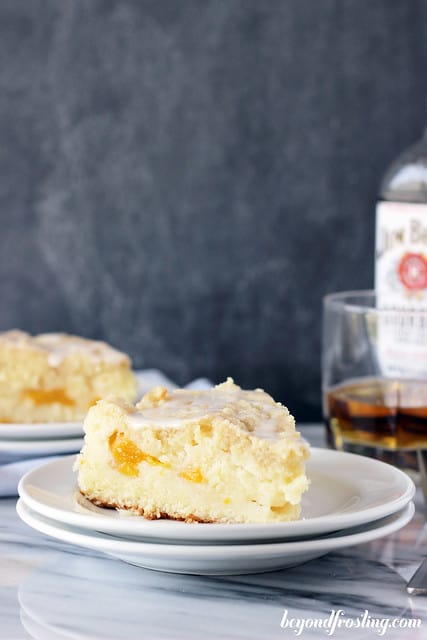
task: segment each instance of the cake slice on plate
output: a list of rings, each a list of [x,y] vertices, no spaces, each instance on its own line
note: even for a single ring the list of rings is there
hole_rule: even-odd
[[[133,401],[136,394],[136,380],[131,368],[128,356],[105,343],[61,333],[48,333],[32,336],[22,331],[14,330],[0,334],[0,422],[57,422],[82,420],[86,414],[89,407],[102,397],[112,393],[122,397],[129,401]]]
[[[308,447],[295,429],[294,420],[286,408],[261,390],[244,391],[229,379],[224,383],[205,391],[183,390],[168,391],[162,387],[153,388],[135,407],[115,398],[103,399],[90,409],[84,423],[85,443],[77,462],[79,490],[96,505],[131,510],[148,518],[169,518],[189,521],[235,523],[258,523],[293,520],[299,518],[301,497],[308,485],[303,463],[308,456]]]

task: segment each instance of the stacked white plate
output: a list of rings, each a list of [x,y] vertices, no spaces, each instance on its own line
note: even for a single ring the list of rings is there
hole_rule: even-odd
[[[0,423],[0,455],[21,458],[34,457],[68,453],[79,451],[83,442],[83,426],[81,422],[47,423],[33,423],[23,424],[13,423],[9,424],[5,423]]]
[[[141,567],[169,572],[213,575],[240,574],[275,570],[299,564],[338,549],[367,542],[392,533],[406,525],[415,513],[412,499],[416,487],[407,475],[393,467],[377,461],[348,453],[313,448],[307,467],[311,485],[303,500],[301,521],[286,523],[258,524],[212,524],[186,523],[169,520],[148,521],[141,516],[95,507],[78,493],[73,455],[46,464],[28,473],[19,483],[18,515],[30,526],[48,536],[89,549],[102,552]]]

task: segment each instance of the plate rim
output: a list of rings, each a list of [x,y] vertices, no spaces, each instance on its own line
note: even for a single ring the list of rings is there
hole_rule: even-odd
[[[150,553],[164,557],[171,553],[179,551],[181,555],[190,558],[204,558],[207,554],[234,557],[242,557],[257,550],[257,556],[266,555],[272,552],[289,553],[295,553],[317,551],[331,551],[336,549],[365,543],[390,534],[402,528],[412,520],[415,512],[415,506],[412,501],[400,510],[380,520],[387,523],[354,533],[340,535],[292,541],[283,541],[253,544],[235,545],[192,545],[155,543],[144,541],[132,541],[103,534],[90,534],[79,531],[78,527],[62,526],[58,523],[36,513],[20,498],[17,502],[16,509],[19,516],[27,525],[44,534],[71,544],[107,553],[136,554]],[[40,528],[31,525],[28,521],[36,522]]]
[[[68,439],[72,437],[79,438],[84,436],[83,424],[83,420],[78,421],[61,422],[54,422],[0,423],[0,441],[5,442],[42,442],[52,440],[52,436],[60,430],[60,436],[55,438],[55,440],[64,439]],[[31,434],[31,430],[36,430],[42,428],[42,435],[38,434]],[[24,427],[26,429],[25,433],[21,434],[20,433]],[[10,428],[11,433],[6,434],[6,430]],[[12,433],[12,430],[18,431],[18,438],[16,433]]]
[[[83,436],[80,437],[43,440],[0,440],[0,454],[15,456],[17,455],[30,456],[37,458],[41,458],[46,456],[55,455],[55,452],[65,454],[64,457],[73,456],[77,455],[72,452],[80,449],[83,444],[84,440]],[[19,462],[19,459],[15,459],[14,462]]]
[[[130,518],[121,519],[109,517],[107,513],[88,513],[73,511],[64,507],[48,505],[37,499],[28,491],[38,483],[33,484],[34,474],[41,474],[51,465],[67,465],[68,472],[72,469],[76,455],[63,456],[60,460],[48,462],[29,471],[21,479],[18,486],[18,493],[32,510],[40,515],[64,524],[111,535],[119,535],[124,538],[140,539],[144,538],[164,540],[170,539],[196,542],[214,540],[220,541],[250,539],[282,539],[294,537],[300,538],[327,533],[352,527],[382,518],[396,512],[408,504],[415,494],[415,486],[410,477],[400,470],[385,463],[354,454],[322,448],[311,447],[312,455],[319,457],[323,454],[342,456],[351,456],[366,465],[382,465],[390,473],[401,481],[406,488],[402,494],[382,505],[373,506],[350,513],[339,513],[333,516],[333,524],[329,514],[293,522],[233,524],[215,523],[207,524],[187,523],[170,520],[141,520],[137,523],[133,522],[131,526],[140,525],[134,532],[129,529]],[[69,498],[77,490],[75,485],[70,490]],[[304,522],[308,523],[306,528],[311,530],[304,533]]]

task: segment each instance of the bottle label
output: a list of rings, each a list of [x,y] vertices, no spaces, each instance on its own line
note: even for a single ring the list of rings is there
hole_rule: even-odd
[[[377,205],[376,228],[376,248],[375,285],[377,296],[377,307],[381,310],[377,330],[377,348],[378,362],[382,375],[389,377],[416,378],[427,378],[427,204],[388,202],[381,202]]]
[[[378,306],[393,308],[427,308],[427,204],[420,204],[389,202],[381,202],[377,205],[376,228],[376,255],[375,286],[377,293]]]
[[[378,319],[376,334],[373,338],[377,343],[377,361],[380,375],[390,378],[420,379],[427,380],[427,314],[421,311],[409,310],[393,311],[385,309],[380,311]]]

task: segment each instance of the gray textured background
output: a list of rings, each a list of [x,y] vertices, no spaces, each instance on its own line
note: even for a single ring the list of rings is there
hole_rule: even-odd
[[[423,0],[67,0],[0,0],[0,330],[16,326],[31,331],[64,330],[107,340],[130,353],[138,367],[159,367],[180,383],[202,374],[218,381],[230,374],[245,386],[262,386],[285,402],[301,421],[320,416],[319,386],[320,300],[326,291],[372,286],[374,207],[380,176],[390,160],[420,133],[425,122],[427,78],[427,1]]]

